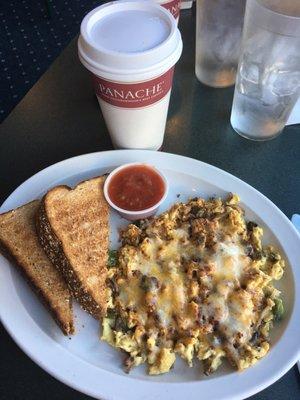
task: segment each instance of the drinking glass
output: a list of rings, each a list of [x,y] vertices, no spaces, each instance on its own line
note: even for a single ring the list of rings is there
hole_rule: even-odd
[[[196,57],[195,72],[198,80],[207,85],[214,87],[226,87],[234,84],[235,80],[239,54],[246,0],[197,0],[196,45]]]
[[[272,139],[281,133],[294,106],[300,94],[300,0],[247,0],[241,53],[239,63],[231,116],[231,125],[238,134],[249,139],[262,141]]]

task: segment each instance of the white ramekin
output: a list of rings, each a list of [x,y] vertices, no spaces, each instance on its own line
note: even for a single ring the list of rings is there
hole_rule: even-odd
[[[104,195],[109,205],[114,209],[124,218],[131,221],[142,219],[149,217],[155,214],[162,203],[163,203],[167,196],[169,187],[168,182],[166,178],[162,172],[152,165],[145,163],[137,162],[125,164],[113,170],[106,179],[104,186]],[[108,191],[109,184],[113,176],[121,170],[131,166],[135,166],[140,165],[146,166],[154,170],[163,179],[165,186],[165,191],[162,197],[156,204],[149,208],[143,210],[137,211],[131,211],[123,209],[119,207],[113,203],[109,196]]]

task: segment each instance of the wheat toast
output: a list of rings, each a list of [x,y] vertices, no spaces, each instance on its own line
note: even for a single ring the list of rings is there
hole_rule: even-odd
[[[74,333],[74,329],[72,305],[72,300],[70,292],[63,278],[47,257],[39,243],[35,227],[35,216],[40,204],[38,199],[18,208],[0,215],[0,251],[17,266],[42,301],[47,307],[65,335],[69,335]]]
[[[67,186],[59,186],[52,189],[43,197],[36,220],[36,226],[40,242],[48,257],[57,267],[64,277],[72,293],[83,309],[98,319],[105,314],[107,305],[107,287],[106,283],[107,273],[108,241],[108,221],[109,215],[108,206],[103,194],[103,184],[106,177],[97,177],[80,183],[73,189]]]

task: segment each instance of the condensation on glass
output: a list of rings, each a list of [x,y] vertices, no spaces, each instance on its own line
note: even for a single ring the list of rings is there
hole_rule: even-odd
[[[248,0],[246,10],[242,47],[239,63],[231,117],[231,123],[236,132],[249,139],[262,141],[272,139],[281,133],[300,95],[300,0]]]
[[[235,80],[240,48],[245,7],[246,0],[197,0],[196,45],[196,59],[195,72],[198,79],[205,84],[214,87],[226,87],[234,84]]]

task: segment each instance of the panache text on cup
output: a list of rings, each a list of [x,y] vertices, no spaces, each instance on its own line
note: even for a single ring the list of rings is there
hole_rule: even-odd
[[[130,100],[143,99],[143,98],[157,95],[161,93],[163,89],[162,86],[163,82],[159,82],[161,83],[156,84],[149,88],[135,90],[135,91],[130,90],[126,89],[114,89],[101,83],[99,83],[99,89],[101,93],[105,96],[108,96],[117,99]]]
[[[126,108],[138,108],[150,105],[162,99],[168,93],[171,88],[174,68],[172,68],[162,75],[153,79],[147,81],[136,83],[122,83],[109,81],[95,75],[93,75],[95,92],[97,96],[106,102],[115,106]]]

